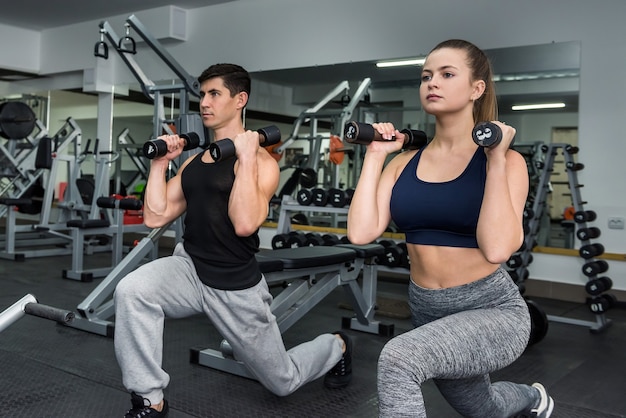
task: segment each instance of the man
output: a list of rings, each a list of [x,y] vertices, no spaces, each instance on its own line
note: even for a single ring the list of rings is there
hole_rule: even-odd
[[[270,306],[272,298],[254,255],[259,249],[258,229],[268,215],[269,201],[276,191],[279,180],[279,168],[276,161],[259,145],[258,133],[244,130],[242,114],[249,97],[251,80],[248,72],[236,64],[216,64],[205,70],[199,78],[201,98],[200,111],[204,126],[212,130],[215,140],[232,139],[237,157],[215,162],[208,151],[196,154],[183,163],[175,176],[167,182],[165,176],[169,161],[180,157],[185,142],[176,135],[161,136],[169,149],[166,155],[153,159],[146,187],[143,213],[145,225],[155,228],[166,225],[185,213],[185,230],[182,242],[177,244],[172,255],[147,263],[125,277],[117,286],[114,297],[116,311],[115,350],[125,386],[131,393],[132,407],[125,417],[166,417],[169,406],[162,393],[169,383],[169,376],[162,368],[163,325],[165,317],[182,318],[204,312],[233,349],[234,356],[243,362],[264,386],[279,396],[288,395],[301,386],[326,374],[324,382],[330,388],[345,387],[351,379],[351,341],[344,333],[324,334],[287,351]]]

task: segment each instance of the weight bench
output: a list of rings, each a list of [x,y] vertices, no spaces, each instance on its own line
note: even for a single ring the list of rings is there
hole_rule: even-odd
[[[376,307],[376,268],[373,262],[375,256],[384,253],[384,247],[376,244],[361,246],[347,244],[335,246],[319,246],[282,249],[257,253],[257,260],[268,284],[273,285],[288,283],[287,287],[274,297],[271,307],[272,312],[276,317],[279,328],[282,334],[293,325],[335,289],[341,285],[352,302],[356,317],[342,319],[342,327],[388,336],[393,334],[393,324],[383,325],[373,319]],[[220,345],[220,350],[208,349],[190,349],[190,362],[253,379],[254,378],[243,363],[233,358],[232,350],[227,341],[223,340]],[[357,282],[360,276],[364,282],[361,288]]]
[[[23,225],[17,225],[17,207],[32,204],[32,198],[0,198],[0,205],[4,205],[7,207],[5,228],[4,248],[0,249],[0,258],[18,261],[24,261],[26,257],[36,253],[50,256],[67,254],[70,252],[66,248],[58,247],[41,250],[29,250],[21,249],[25,246],[44,245],[52,246],[68,242],[55,238],[47,238],[44,233],[36,232],[31,224]]]
[[[96,202],[97,206],[104,209],[113,209],[113,224],[107,219],[75,219],[67,221],[67,226],[70,230],[70,234],[73,244],[71,269],[63,271],[63,278],[88,282],[92,281],[96,277],[104,277],[117,265],[121,262],[123,253],[123,233],[128,232],[141,232],[149,230],[142,224],[123,225],[123,210],[140,210],[143,205],[142,201],[132,198],[117,199],[113,197],[99,197]],[[99,236],[110,236],[111,244],[105,243],[104,250],[110,249],[112,253],[111,267],[84,269],[84,253],[89,254],[93,252],[92,243],[86,243],[86,236]]]

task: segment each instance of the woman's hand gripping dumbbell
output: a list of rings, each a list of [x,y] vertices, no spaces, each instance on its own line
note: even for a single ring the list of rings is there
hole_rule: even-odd
[[[504,136],[502,127],[493,122],[480,122],[472,129],[472,138],[477,145],[490,148],[495,147],[501,142]],[[501,123],[504,128],[505,126],[507,135],[511,135],[511,139],[508,147],[511,147],[514,143],[515,129],[503,123]]]
[[[344,130],[344,139],[350,143],[367,145],[374,141],[394,141],[395,137],[390,140],[384,139],[380,133],[370,124],[369,124],[353,121],[346,123]],[[423,131],[404,129],[399,131],[403,138],[403,149],[417,149],[423,146],[427,143],[427,136]]]
[[[223,160],[232,157],[236,156],[236,149],[235,142],[229,138],[224,138],[210,144],[208,149],[210,154],[215,161]],[[259,135],[259,145],[263,147],[273,145],[279,142],[281,138],[281,134],[279,128],[274,125],[272,125],[259,129],[256,131]]]

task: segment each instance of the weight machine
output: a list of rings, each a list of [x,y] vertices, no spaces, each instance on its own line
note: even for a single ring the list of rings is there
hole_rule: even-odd
[[[128,190],[132,190],[143,181],[147,181],[149,170],[149,166],[145,158],[141,152],[142,144],[138,144],[132,137],[128,128],[125,128],[118,136],[117,146],[122,154],[126,153],[133,163],[136,169],[124,182],[124,174],[129,172],[122,169],[122,157],[116,161],[115,174],[116,190],[120,190],[122,185]]]
[[[7,140],[0,143],[0,197],[11,199],[25,197],[37,183],[42,181],[42,175],[51,167],[41,158],[37,158],[39,141],[48,135],[46,128],[35,116],[33,111],[27,104],[16,101],[8,101],[0,104],[0,137]],[[5,206],[0,208],[0,217],[4,216],[9,209]]]
[[[22,260],[27,257],[50,256],[69,254],[72,250],[66,246],[72,242],[71,238],[67,233],[66,221],[79,217],[86,217],[91,211],[91,206],[83,202],[76,181],[80,168],[82,132],[79,125],[69,117],[53,137],[43,137],[38,140],[36,160],[34,164],[36,171],[23,170],[25,175],[14,181],[14,185],[39,179],[43,182],[44,193],[41,199],[41,209],[38,220],[33,224],[17,225],[15,207],[32,203],[34,199],[22,198],[14,198],[2,199],[0,209],[6,213],[6,236],[4,240],[4,248],[0,253],[0,258]],[[53,214],[53,204],[57,175],[63,164],[66,164],[68,182],[63,197],[57,205],[57,211]],[[49,246],[50,248],[31,249],[36,246],[40,247]],[[71,148],[73,155],[67,153]]]
[[[144,95],[154,101],[154,138],[160,136],[163,131],[173,134],[170,124],[174,123],[178,133],[189,132],[197,132],[201,139],[200,147],[205,149],[208,144],[206,132],[203,126],[198,113],[191,114],[189,110],[190,96],[200,97],[198,80],[186,72],[182,67],[160,43],[157,39],[153,37],[135,15],[131,15],[126,20],[125,26],[126,34],[122,39],[117,35],[107,20],[100,23],[100,40],[94,46],[94,56],[107,59],[109,48],[104,38],[108,40],[139,83]],[[177,84],[157,85],[147,77],[141,68],[133,57],[137,53],[135,40],[130,35],[130,28],[134,29],[152,51],[178,76],[181,83]],[[179,102],[179,117],[175,120],[165,119],[164,98],[165,94],[178,94]],[[192,154],[187,154],[184,158]]]
[[[164,132],[174,134],[170,125],[174,124],[177,133],[196,132],[201,140],[198,149],[183,152],[178,162],[171,162],[170,169],[170,174],[174,174],[178,165],[190,156],[209,145],[209,132],[204,128],[198,112],[194,113],[189,112],[190,102],[190,96],[200,97],[198,80],[187,73],[182,67],[138,19],[135,15],[130,15],[125,22],[125,37],[119,37],[108,21],[104,21],[99,24],[100,40],[94,45],[94,56],[108,60],[109,48],[106,39],[122,59],[139,83],[142,91],[146,97],[152,100],[154,104],[154,111],[153,118],[154,124],[153,138],[157,138]],[[179,79],[180,83],[176,84],[158,85],[146,76],[134,57],[137,52],[135,39],[129,34],[131,28],[142,38],[145,43]],[[177,94],[179,99],[179,116],[173,120],[165,118],[164,97],[168,94]],[[181,224],[175,224],[180,228],[176,232],[176,239],[180,240],[182,233]]]
[[[302,111],[294,123],[289,137],[273,151],[283,155],[285,150],[297,140],[307,140],[310,144],[308,157],[300,158],[299,162],[293,166],[294,171],[282,188],[275,203],[280,204],[286,196],[292,196],[299,186],[309,188],[315,187],[320,181],[319,176],[321,165],[322,145],[324,140],[330,139],[330,152],[344,152],[348,150],[342,147],[337,150],[333,150],[333,140],[343,143],[344,126],[352,117],[354,110],[366,94],[371,83],[371,78],[364,78],[351,99],[348,94],[349,88],[349,81],[342,81],[333,89],[329,92],[312,107]],[[328,183],[329,187],[339,187],[339,164],[327,163],[333,167],[329,177],[326,172],[322,183]],[[326,106],[341,93],[342,107],[333,109]],[[326,123],[330,128],[330,134],[324,135],[319,132],[321,123]],[[336,214],[331,214],[331,225],[337,226],[339,220]],[[300,131],[303,125],[309,123],[309,133],[302,135]]]
[[[311,143],[307,160],[300,174],[299,180],[301,185],[308,188],[313,187],[318,183],[318,172],[320,161],[322,143],[324,136],[319,133],[320,122],[326,120],[331,127],[331,134],[336,134],[343,141],[343,127],[351,118],[354,110],[366,93],[371,83],[371,78],[365,78],[360,84],[352,98],[342,107],[338,109],[331,109],[325,108],[331,100],[343,92],[342,100],[348,98],[349,85],[348,81],[343,81],[339,84],[312,107],[301,112],[294,123],[292,131],[289,136],[275,151],[281,155],[295,140],[309,140]],[[300,135],[300,129],[304,123],[309,123],[311,132],[307,135]],[[334,187],[338,187],[339,180],[338,175],[338,166],[335,166],[332,183]]]
[[[199,97],[199,85],[196,79],[190,76],[173,58],[133,14],[125,22],[126,35],[122,38],[117,35],[109,23],[105,21],[100,23],[100,41],[95,44],[94,56],[107,59],[109,48],[106,38],[128,67],[140,84],[143,94],[154,101],[154,138],[160,136],[162,131],[173,134],[169,123],[174,123],[178,133],[196,132],[200,138],[200,149],[208,147],[208,133],[202,124],[199,114],[189,112],[190,95]],[[182,239],[182,217],[167,225],[151,230],[148,235],[139,241],[121,261],[114,266],[98,286],[77,306],[75,319],[69,325],[78,329],[106,336],[112,336],[114,309],[112,296],[118,281],[147,260],[158,257],[158,241],[169,230],[174,230],[176,243]],[[134,29],[141,37],[149,48],[158,55],[165,64],[179,77],[182,84],[158,86],[146,76],[133,57],[137,53],[135,40],[129,35],[130,28]],[[180,112],[179,117],[173,121],[165,119],[163,102],[164,94],[179,93]],[[199,150],[185,151],[181,156],[182,161]],[[128,131],[124,137],[128,140]]]

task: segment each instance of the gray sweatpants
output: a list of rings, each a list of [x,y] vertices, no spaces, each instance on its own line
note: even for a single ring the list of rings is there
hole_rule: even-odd
[[[288,395],[303,385],[322,376],[340,360],[342,355],[342,342],[332,334],[323,334],[311,341],[299,345],[287,351],[275,318],[270,309],[272,298],[264,277],[257,286],[245,290],[227,291],[214,289],[204,285],[198,277],[192,260],[179,242],[171,256],[157,259],[140,267],[120,281],[115,290],[115,329],[114,342],[117,359],[121,369],[124,386],[156,404],[163,400],[163,390],[169,383],[170,377],[162,368],[163,330],[165,317],[182,318],[204,312],[233,349],[234,356],[243,362],[264,386],[279,396]]]
[[[423,289],[411,281],[409,287],[409,301],[414,329],[391,339],[384,347],[379,357],[378,372],[379,413],[381,417],[427,417],[420,385],[429,379],[433,379],[440,392],[454,409],[465,417],[496,418],[509,417],[534,407],[539,399],[538,391],[530,386],[508,382],[491,383],[489,373],[507,366],[519,357],[526,348],[530,333],[530,318],[527,306],[517,287],[504,269],[500,268],[492,274],[473,283],[446,289]]]

